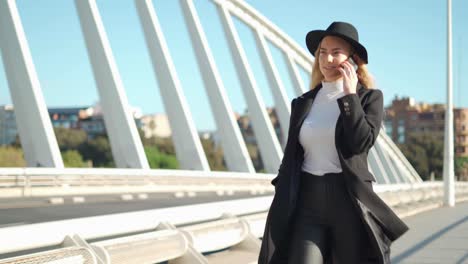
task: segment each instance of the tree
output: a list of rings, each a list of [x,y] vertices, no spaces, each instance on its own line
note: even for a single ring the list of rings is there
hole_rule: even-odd
[[[85,160],[92,160],[94,167],[115,167],[115,165],[112,154],[110,144],[106,136],[98,136],[94,139],[90,140],[79,147],[79,151]]]
[[[150,166],[150,168],[155,169],[159,168],[164,169],[178,169],[179,167],[178,161],[174,155],[170,155],[162,153],[161,154],[157,148],[158,147],[150,146],[145,146],[144,148],[147,159]]]
[[[62,152],[62,157],[65,167],[79,168],[80,167],[87,167],[85,162],[83,161],[82,157],[78,151],[76,150],[69,150]]]
[[[468,157],[456,157],[454,161],[455,163],[455,175],[458,176],[458,180],[461,180],[468,181]]]
[[[12,147],[0,147],[0,167],[25,167],[26,163],[24,159],[22,150],[18,148]]]
[[[443,142],[437,139],[430,134],[426,133],[418,136],[410,134],[408,138],[407,143],[399,146],[403,153],[419,174],[424,180],[428,179],[431,172],[434,172],[436,179],[442,179],[443,161]]]
[[[418,145],[409,145],[411,144],[406,145],[402,144],[403,145],[399,145],[399,147],[404,155],[415,169],[422,178],[424,180],[428,180],[430,175],[429,170],[427,153],[423,147]]]
[[[83,144],[87,141],[87,135],[85,131],[83,130],[74,129],[70,129],[58,127],[59,128],[54,128],[55,135],[57,139],[58,144],[61,151],[64,151],[72,149],[77,149]]]

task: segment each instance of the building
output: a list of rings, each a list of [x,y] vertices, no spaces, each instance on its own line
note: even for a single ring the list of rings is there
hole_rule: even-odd
[[[106,134],[106,128],[100,105],[96,104],[95,106],[77,107],[49,108],[48,111],[51,122],[53,127],[57,127],[69,129],[81,129],[85,131],[90,139],[100,135]],[[7,105],[3,106],[0,106],[0,144],[5,145],[12,144],[16,139],[18,133],[16,125],[16,119],[14,113],[14,107],[11,105]],[[138,108],[131,108],[132,114],[138,128],[141,128],[142,124],[141,120],[142,116],[141,110]]]
[[[80,125],[79,121],[87,118],[93,115],[93,107],[73,107],[71,108],[49,108],[48,111],[53,127],[58,127],[70,129],[79,129]]]
[[[15,142],[18,133],[16,123],[14,111],[14,109],[12,105],[2,105],[4,106],[0,106],[0,145],[9,145]]]
[[[141,128],[144,134],[144,138],[157,137],[164,138],[169,137],[172,135],[167,115],[165,114],[153,114],[151,115],[143,115],[141,118]]]
[[[406,143],[409,135],[416,136],[429,133],[438,140],[444,141],[445,117],[445,104],[438,104],[416,103],[413,98],[406,97],[402,98],[395,97],[390,106],[386,108],[386,113],[384,123],[386,132],[396,143]],[[454,108],[454,130],[455,144],[454,144],[456,156],[468,156],[468,108]]]
[[[456,144],[455,145],[455,152],[457,156],[467,156],[468,158],[468,108],[457,108],[454,112],[454,121],[455,129],[454,127],[455,140]]]

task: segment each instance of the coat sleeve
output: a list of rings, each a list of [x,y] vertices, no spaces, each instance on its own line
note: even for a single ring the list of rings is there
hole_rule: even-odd
[[[383,95],[381,91],[382,90],[374,89],[369,92],[369,97],[367,101],[364,105],[361,105],[360,99],[357,94],[349,94],[337,99],[338,105],[343,117],[343,127],[345,140],[354,154],[358,154],[369,151],[369,150],[374,144],[379,133],[383,117]]]
[[[278,174],[271,182],[272,185],[275,185],[279,177],[282,173],[284,170],[284,169],[286,162],[286,155],[289,143],[287,143],[284,151],[281,163],[278,170]],[[287,142],[289,142],[289,135],[291,131],[293,111],[295,106],[296,100],[297,99],[293,99],[291,103],[291,112],[289,121],[288,136]]]

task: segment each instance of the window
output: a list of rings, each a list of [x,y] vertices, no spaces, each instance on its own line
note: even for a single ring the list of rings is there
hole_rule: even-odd
[[[386,120],[384,123],[384,127],[387,135],[391,137],[392,135],[393,130],[392,121],[390,120]]]
[[[405,141],[405,128],[403,123],[402,125],[400,121],[399,124],[397,132],[398,142],[400,143],[404,143]]]

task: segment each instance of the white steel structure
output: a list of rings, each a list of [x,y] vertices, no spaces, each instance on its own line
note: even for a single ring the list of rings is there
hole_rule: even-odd
[[[205,155],[187,104],[181,88],[180,82],[177,76],[176,70],[169,53],[169,49],[167,45],[151,0],[142,1],[136,0],[135,3],[138,11],[156,76],[160,86],[161,92],[173,135],[173,140],[178,159],[183,169],[204,170],[209,170],[209,165]]]
[[[140,168],[144,169],[149,168],[148,162],[132,115],[129,107],[127,98],[110,46],[95,0],[76,0],[75,3],[79,16],[81,25],[99,93],[103,111],[103,115],[108,134],[112,152],[117,167],[124,168]]]
[[[249,110],[250,118],[266,172],[276,174],[283,152],[265,109],[265,105],[259,92],[254,75],[233,21],[233,15],[252,30],[257,48],[274,100],[283,136],[287,136],[288,132],[291,100],[285,91],[283,79],[273,58],[270,48],[271,44],[280,51],[296,95],[300,95],[306,91],[307,84],[302,80],[300,70],[310,75],[313,61],[309,54],[267,19],[241,0],[211,0],[216,6]],[[5,67],[17,112],[17,122],[29,166],[45,166],[59,168],[63,166],[38,83],[14,1],[2,1],[1,8],[0,37],[5,40],[1,42]],[[105,122],[111,141],[112,151],[118,167],[148,169],[148,164],[135,125],[129,113],[127,99],[97,7],[95,0],[75,1],[87,46],[91,62],[103,106]],[[210,171],[209,166],[199,138],[173,62],[152,2],[135,0],[136,6],[165,107],[168,115],[177,157],[183,170]],[[196,57],[212,109],[229,171],[255,173],[254,169],[229,101],[206,36],[192,0],[179,0]],[[379,184],[393,184],[418,183],[422,180],[393,142],[382,129],[374,147],[369,152],[369,168]],[[29,131],[36,131],[33,141]],[[31,112],[26,115],[21,109]]]
[[[27,165],[31,167],[50,167],[63,168],[63,163],[58,146],[48,114],[47,109],[42,93],[34,65],[16,5],[15,1],[0,1],[0,48],[12,99],[14,105],[19,106],[15,110],[16,119],[22,146],[24,150]]]
[[[207,92],[209,96],[211,107],[217,124],[218,130],[222,138],[222,144],[227,165],[229,171],[249,172],[253,173],[255,171],[240,130],[234,118],[234,113],[228,100],[222,80],[209,47],[208,42],[192,0],[181,0],[180,2],[195,52],[197,60]]]

